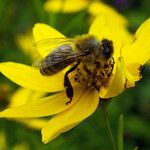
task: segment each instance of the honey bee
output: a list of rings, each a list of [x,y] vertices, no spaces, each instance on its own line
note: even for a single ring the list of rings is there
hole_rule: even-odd
[[[65,44],[65,43],[60,44],[53,49],[52,52],[47,55],[41,62],[39,66],[40,72],[42,75],[46,76],[50,76],[57,73],[71,64],[71,68],[67,71],[66,72],[64,76],[64,86],[66,89],[66,94],[69,99],[70,99],[66,104],[70,103],[73,97],[73,88],[69,79],[68,75],[72,72],[76,70],[76,72],[74,76],[74,80],[86,86],[94,88],[99,91],[100,87],[105,84],[105,83],[108,79],[112,72],[114,63],[112,55],[113,53],[113,42],[107,39],[104,39],[100,42],[96,37],[89,35],[82,35],[84,36],[80,36],[73,39],[68,39],[69,43]],[[44,44],[44,40],[43,42],[37,42],[36,44],[39,48],[40,44]],[[51,40],[49,39],[47,43],[48,44]]]

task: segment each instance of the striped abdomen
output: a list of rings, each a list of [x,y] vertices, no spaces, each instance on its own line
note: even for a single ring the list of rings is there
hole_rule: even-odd
[[[42,68],[41,66],[40,70],[41,74],[45,76],[47,76],[52,75],[57,73],[72,63],[73,62],[64,63],[66,62],[60,62],[62,63],[53,64],[55,65],[50,65],[46,67]]]
[[[54,50],[53,52],[46,56],[42,62],[41,62],[40,66],[40,70],[41,74],[47,76],[52,75],[57,73],[63,69],[70,65],[77,60],[78,60],[79,57],[83,55],[82,53],[77,51],[73,51],[71,46],[66,44],[60,46],[55,49]]]
[[[72,59],[63,59],[60,61],[55,62],[54,60],[54,62],[48,61],[50,59],[45,58],[40,67],[40,71],[42,75],[47,76],[49,76],[57,73],[68,66],[72,64],[75,60],[74,58]]]

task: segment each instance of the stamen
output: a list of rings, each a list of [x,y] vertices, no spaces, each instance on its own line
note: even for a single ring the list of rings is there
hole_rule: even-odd
[[[87,88],[94,88],[98,91],[100,90],[101,86],[106,86],[111,76],[113,70],[114,62],[113,57],[112,57],[105,62],[103,64],[100,59],[93,61],[95,62],[90,61],[92,62],[82,63],[81,61],[81,63],[77,68],[73,74],[73,77],[74,81],[79,83],[80,84],[81,84]]]

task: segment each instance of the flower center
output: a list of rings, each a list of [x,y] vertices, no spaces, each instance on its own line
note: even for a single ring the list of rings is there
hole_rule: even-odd
[[[101,87],[102,86],[106,86],[109,80],[113,70],[114,65],[114,61],[113,57],[109,57],[111,58],[105,60],[100,58],[97,59],[87,58],[88,57],[84,58],[83,59],[76,69],[72,74],[72,76],[75,82],[79,83],[88,88],[94,88],[99,91]]]

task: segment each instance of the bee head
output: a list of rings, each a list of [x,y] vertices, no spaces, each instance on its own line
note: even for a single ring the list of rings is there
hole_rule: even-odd
[[[113,45],[112,41],[111,41],[107,39],[103,39],[101,43],[101,51],[103,56],[107,59],[108,59],[112,56],[113,52]]]

